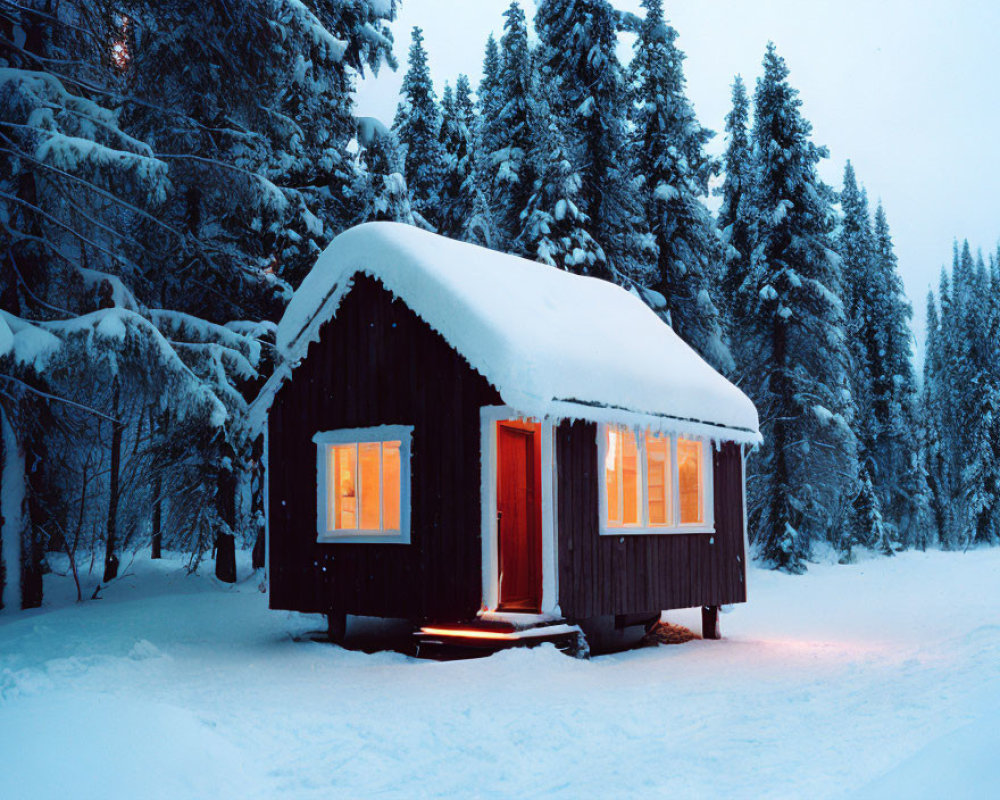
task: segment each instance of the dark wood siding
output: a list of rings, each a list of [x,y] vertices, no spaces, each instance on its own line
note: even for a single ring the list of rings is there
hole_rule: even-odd
[[[273,608],[320,612],[334,607],[347,613],[417,619],[466,617],[475,614],[481,604],[480,479],[480,407],[501,402],[495,390],[434,331],[372,278],[358,276],[334,318],[323,327],[321,337],[279,392],[271,409],[269,424],[270,601]],[[411,544],[317,544],[316,539],[316,432],[388,424],[413,425]]]
[[[740,447],[730,442],[713,451],[715,534],[685,534],[600,536],[599,528],[596,424],[580,422],[562,422],[556,430],[556,454],[558,474],[557,518],[558,522],[559,598],[562,611],[567,617],[580,618],[742,602],[746,600],[744,561],[742,470]]]

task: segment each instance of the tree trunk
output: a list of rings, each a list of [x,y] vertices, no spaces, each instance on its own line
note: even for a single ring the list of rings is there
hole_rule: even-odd
[[[109,582],[117,577],[119,561],[115,552],[116,544],[117,519],[120,489],[120,464],[122,440],[124,425],[119,419],[120,411],[120,385],[118,375],[113,379],[112,414],[114,418],[112,425],[109,506],[108,511],[104,571],[103,582]]]
[[[219,580],[230,583],[236,583],[235,538],[234,533],[235,525],[236,479],[232,464],[232,456],[230,456],[228,465],[221,470],[219,477],[216,498],[217,510],[220,518],[225,525],[225,529],[217,531],[216,544],[216,576]]]
[[[264,436],[259,436],[255,441],[253,447],[253,469],[251,479],[251,515],[257,526],[257,534],[252,553],[252,569],[264,569],[266,557],[266,525],[264,501],[265,483],[266,477],[263,452]]]
[[[221,582],[236,583],[235,536],[230,533],[218,532],[216,540],[216,576]]]
[[[162,488],[162,476],[157,466],[157,471],[154,483],[154,494],[155,494],[152,518],[151,559],[161,559],[162,533],[162,500],[161,496]]]
[[[256,570],[265,568],[266,550],[265,530],[262,526],[258,528],[258,532],[252,552],[252,569]]]
[[[0,542],[0,564],[3,579],[0,583],[0,607],[19,608],[21,604],[22,542],[24,523],[25,471],[24,455],[6,411],[0,408],[0,425],[2,429],[2,449],[3,461],[0,483],[2,490],[0,494],[0,528],[2,535]]]
[[[52,422],[46,406],[37,407],[28,413],[38,412],[28,436],[29,440],[24,448],[26,515],[22,548],[21,607],[26,609],[41,607],[43,598],[43,576],[47,543],[45,535],[47,516],[39,500],[41,496],[45,462],[44,441],[42,433],[46,425]]]

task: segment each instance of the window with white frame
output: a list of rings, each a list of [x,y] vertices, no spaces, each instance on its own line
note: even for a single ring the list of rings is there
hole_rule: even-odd
[[[639,432],[626,426],[600,425],[598,429],[598,446],[600,470],[601,534],[714,532],[711,451],[710,443],[698,439]]]
[[[343,542],[410,543],[410,447],[413,428],[409,426],[382,426],[377,428],[339,430],[317,433],[313,439],[317,446],[317,533],[319,542],[334,543]]]

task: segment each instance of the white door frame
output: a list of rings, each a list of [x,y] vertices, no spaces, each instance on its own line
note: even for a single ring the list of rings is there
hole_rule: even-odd
[[[497,448],[496,423],[505,420],[530,419],[507,406],[483,406],[481,410],[481,530],[482,556],[482,607],[484,611],[496,611],[500,600],[497,512]],[[554,422],[550,419],[541,419],[541,452],[542,584],[541,613],[546,614],[558,613],[558,584],[555,501],[557,477],[554,455]]]

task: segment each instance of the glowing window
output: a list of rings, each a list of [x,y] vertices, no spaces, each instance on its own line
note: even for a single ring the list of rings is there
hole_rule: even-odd
[[[680,524],[695,524],[704,522],[703,485],[703,444],[699,441],[683,439],[677,440],[680,517]]]
[[[364,541],[409,543],[409,456],[411,428],[403,426],[384,426],[379,428],[324,432],[313,437],[318,449],[317,515],[319,540],[325,542]]]
[[[672,496],[670,477],[670,439],[658,436],[646,436],[646,452],[648,503],[648,518],[650,526],[667,526],[672,524],[671,502]]]
[[[601,496],[602,508],[602,533],[626,532],[630,533],[713,532],[714,526],[711,504],[712,499],[710,448],[700,440],[638,432],[623,426],[604,425],[600,427],[599,450],[604,476]]]
[[[607,493],[608,527],[636,526],[640,523],[641,492],[638,449],[634,432],[620,427],[607,427],[606,432],[606,444],[605,467]]]

